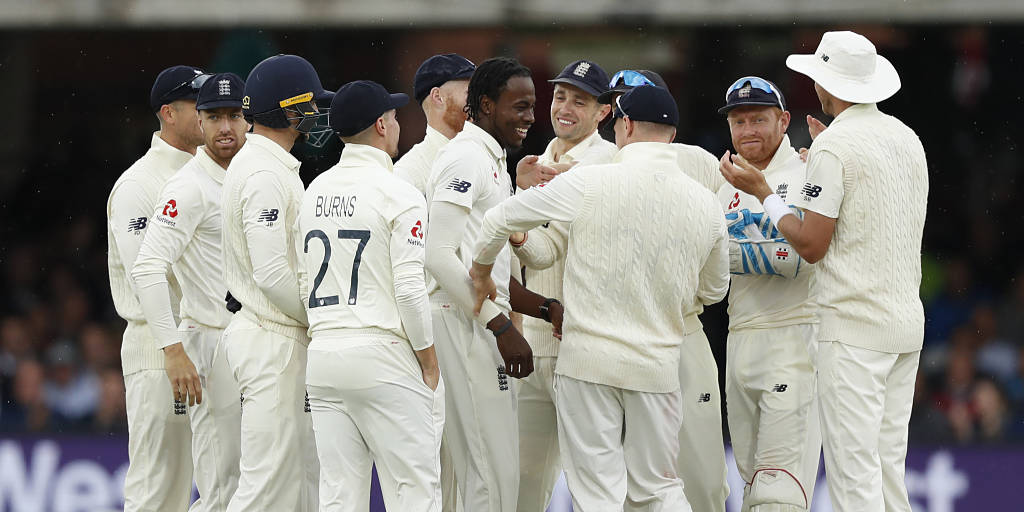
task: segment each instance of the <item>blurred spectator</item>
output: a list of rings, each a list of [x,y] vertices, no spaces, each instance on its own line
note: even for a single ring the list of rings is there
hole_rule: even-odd
[[[0,419],[0,427],[6,431],[13,431],[38,432],[47,429],[49,425],[50,413],[43,398],[44,370],[43,365],[32,359],[25,359],[18,364],[14,380],[12,400],[4,410]]]
[[[120,369],[118,345],[112,338],[108,330],[94,323],[90,323],[84,327],[79,337],[85,366],[94,372],[98,373],[111,368],[116,370]]]
[[[67,340],[62,340],[53,345],[47,352],[47,362],[49,366],[49,377],[44,386],[44,395],[46,403],[53,413],[55,423],[61,427],[72,429],[81,428],[89,422],[98,405],[101,391],[99,378],[95,372],[90,369],[82,368],[79,352],[73,343]]]
[[[971,440],[984,443],[993,443],[1005,441],[1007,431],[1011,417],[1005,394],[995,380],[991,378],[983,378],[974,384],[971,400],[974,414],[974,427]]]
[[[100,401],[94,417],[93,430],[99,433],[122,433],[127,431],[126,402],[124,380],[120,369],[107,368],[100,375]]]
[[[976,288],[973,279],[973,272],[966,260],[957,259],[948,263],[945,269],[945,289],[925,307],[926,322],[925,327],[925,345],[947,343],[955,327],[967,323],[973,310],[981,301],[982,297]]]
[[[914,443],[936,444],[949,443],[953,438],[950,424],[944,412],[937,407],[926,375],[923,371],[919,371],[915,387],[914,400],[909,428],[909,437]]]

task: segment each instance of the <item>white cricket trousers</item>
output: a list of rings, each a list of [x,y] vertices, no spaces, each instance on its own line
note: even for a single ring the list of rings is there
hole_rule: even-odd
[[[189,447],[192,441],[187,404],[175,404],[169,380],[164,369],[138,371],[124,376],[129,437],[128,441],[129,465],[126,475],[124,491],[126,512],[143,512],[182,511],[187,509],[191,498],[193,463]],[[152,338],[145,323],[128,322],[123,338],[134,343],[140,338]]]
[[[282,511],[311,512],[317,510],[319,468],[313,436],[310,414],[305,410],[305,378],[307,351],[304,340],[283,335],[263,328],[243,310],[233,317],[223,336],[226,358],[240,387],[242,401],[240,474],[238,486],[228,506],[229,512],[261,512]]]
[[[389,334],[346,336],[344,329],[322,337],[315,335],[310,345],[307,367],[307,386],[318,455],[320,460],[320,510],[324,512],[353,512],[369,510],[371,470],[375,463],[385,506],[389,510],[415,512],[439,512],[441,508],[440,463],[439,456],[444,417],[444,382],[440,382],[436,390],[432,390],[423,382],[421,368],[408,341]]]
[[[821,444],[813,350],[816,346],[817,325],[800,324],[784,327],[730,331],[727,342],[726,401],[733,449],[738,471],[745,483],[743,505],[744,512],[754,506],[771,505],[773,510],[809,510],[816,480]]]
[[[447,302],[441,292],[436,292],[431,298],[432,319],[437,356],[446,387],[444,439],[450,452],[462,506],[466,512],[513,512],[516,508],[519,484],[519,446],[515,379],[509,377],[499,378],[491,346],[495,344],[495,338],[489,331],[475,323],[453,303]]]
[[[826,471],[833,509],[837,512],[883,511],[890,512],[911,512],[904,478],[908,431],[920,352],[886,353],[856,347],[835,341],[821,341],[818,348],[818,387]]]
[[[702,512],[724,512],[729,491],[723,437],[721,395],[718,379],[718,368],[706,336],[698,320],[698,328],[684,336],[681,346],[680,365],[680,387],[682,399],[682,427],[679,431],[679,453],[677,459],[677,471],[685,486],[686,497],[693,509]]]
[[[557,357],[534,356],[534,372],[520,381],[517,391],[518,397],[520,488],[517,508],[518,512],[545,512],[561,471],[554,387],[554,373]]]
[[[192,432],[192,453],[195,483],[200,497],[189,509],[193,512],[221,512],[227,509],[228,504],[237,487],[239,475],[241,406],[239,400],[239,388],[224,355],[221,340],[224,330],[199,324],[189,319],[182,319],[179,329],[185,351],[195,366],[200,377],[203,393],[203,402],[188,409]]]
[[[681,423],[681,393],[644,393],[582,381],[561,375],[555,375],[556,401],[562,464],[573,503],[573,512],[620,512],[624,510],[651,512],[690,512],[691,508],[685,496],[683,481],[677,476],[675,466],[678,453],[678,434]]]

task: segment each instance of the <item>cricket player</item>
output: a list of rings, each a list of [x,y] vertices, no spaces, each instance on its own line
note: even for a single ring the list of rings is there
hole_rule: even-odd
[[[369,504],[371,469],[375,463],[385,504],[389,510],[431,512],[441,510],[439,453],[444,420],[444,389],[434,349],[423,264],[427,212],[425,200],[414,187],[392,175],[392,158],[396,155],[400,129],[395,110],[409,102],[406,94],[390,94],[378,83],[362,80],[342,85],[331,102],[331,111],[345,114],[331,117],[331,126],[345,144],[339,163],[316,178],[303,196],[295,238],[299,255],[300,296],[305,297],[311,337],[306,380],[320,466],[320,511],[365,511]]]
[[[682,408],[678,374],[680,343],[685,333],[683,311],[697,296],[708,303],[723,298],[728,286],[728,249],[724,220],[713,195],[680,171],[676,151],[671,146],[679,114],[669,91],[655,86],[637,87],[616,100],[615,120],[616,145],[621,148],[611,164],[578,167],[501,203],[486,214],[472,273],[478,301],[495,293],[489,268],[509,235],[554,220],[570,223],[564,286],[567,316],[557,363],[555,382],[561,457],[575,508],[579,512],[622,510],[691,510],[675,470]],[[660,222],[649,222],[653,214]]]
[[[160,130],[153,134],[151,148],[117,179],[107,201],[108,265],[112,299],[119,315],[128,322],[120,351],[125,382],[129,440],[128,444],[129,460],[124,492],[126,511],[186,510],[190,502],[193,466],[189,451],[183,447],[191,446],[191,434],[184,393],[172,388],[165,370],[170,354],[161,352],[159,343],[149,326],[132,284],[130,276],[164,183],[190,160],[203,141],[195,106],[198,90],[210,76],[194,66],[174,66],[163,70],[157,77],[150,93],[150,105],[160,122]],[[168,275],[169,302],[173,305],[175,321],[181,290],[172,275]]]
[[[425,198],[428,194],[427,185],[431,168],[439,150],[462,129],[467,118],[465,107],[469,80],[476,68],[472,62],[458,54],[441,54],[432,56],[423,62],[417,70],[414,79],[414,97],[420,104],[427,119],[426,133],[424,139],[412,147],[394,166],[395,175],[416,187]]]
[[[726,183],[718,192],[719,203],[726,214],[730,240],[730,270],[733,274],[729,298],[729,334],[727,344],[726,400],[732,444],[738,471],[745,482],[743,508],[753,512],[810,510],[821,448],[813,359],[817,348],[817,310],[808,296],[809,283],[814,267],[804,261],[776,229],[758,200]],[[806,176],[806,166],[785,135],[790,119],[783,94],[774,83],[759,77],[749,76],[738,79],[726,90],[726,103],[718,112],[726,115],[734,149],[763,174],[770,188],[793,205]]]
[[[835,120],[815,138],[808,155],[807,178],[798,195],[805,213],[801,220],[766,182],[763,174],[741,156],[723,155],[722,173],[735,187],[758,198],[778,230],[805,261],[816,263],[810,291],[819,308],[818,389],[826,469],[833,508],[840,512],[873,510],[910,511],[904,476],[909,420],[923,334],[923,310],[919,295],[921,272],[920,254],[928,191],[927,165],[923,148],[916,134],[897,118],[881,113],[876,104],[894,95],[901,85],[897,71],[864,36],[851,32],[826,32],[813,55],[790,55],[786,66],[813,79],[823,111]]]
[[[707,303],[696,298],[685,310],[686,335],[681,346],[679,376],[683,399],[683,427],[679,432],[679,452],[677,470],[685,485],[687,499],[696,511],[724,512],[726,499],[729,494],[722,425],[722,412],[717,365],[699,317]],[[718,159],[699,146],[672,142],[671,147],[676,150],[680,169],[689,177],[711,192],[716,193],[725,182],[718,170]],[[609,84],[610,89],[598,98],[601,103],[611,103],[617,97],[638,86],[653,85],[668,89],[659,73],[647,70],[622,70],[614,74]]]
[[[533,349],[534,373],[522,380],[518,390],[518,408],[520,451],[520,488],[518,506],[519,512],[545,512],[554,486],[561,472],[553,382],[559,342],[552,333],[551,325],[542,319],[526,317],[524,321],[524,334]],[[598,133],[598,124],[609,114],[610,106],[598,103],[597,97],[607,89],[608,77],[600,66],[589,60],[578,60],[569,64],[552,80],[554,91],[550,111],[551,123],[556,136],[547,146],[537,162],[542,165],[562,164],[567,166],[610,163],[618,148],[612,143],[604,140]],[[527,233],[514,233],[510,238],[513,250],[525,266],[524,277],[530,289],[555,301],[561,298],[569,224],[555,221],[543,224]]]
[[[230,321],[222,341],[226,358],[238,382],[242,396],[240,483],[228,507],[229,512],[290,510],[316,511],[319,470],[305,391],[307,336],[307,315],[299,293],[293,229],[304,189],[299,176],[300,162],[289,153],[297,139],[305,136],[310,143],[321,143],[326,130],[317,128],[319,115],[314,101],[328,99],[334,94],[324,90],[314,69],[305,59],[294,55],[277,55],[258,63],[246,80],[243,112],[255,126],[229,166],[223,187],[222,214],[225,281],[232,296],[243,306]]]
[[[425,198],[428,194],[427,184],[432,166],[441,147],[462,130],[467,118],[465,107],[469,80],[475,70],[475,64],[458,54],[441,54],[430,57],[419,66],[414,77],[414,96],[421,106],[427,119],[426,133],[424,139],[412,147],[394,166],[394,174],[413,185]],[[462,511],[455,479],[454,468],[449,447],[445,441],[441,444],[441,464],[442,510],[446,512]],[[433,284],[428,275],[428,288]]]
[[[519,451],[515,385],[508,377],[522,378],[534,371],[530,346],[507,317],[512,309],[529,316],[551,318],[554,330],[561,328],[561,306],[527,290],[510,275],[510,251],[505,247],[494,270],[494,280],[501,285],[493,301],[487,301],[475,312],[469,270],[474,242],[486,211],[511,195],[512,183],[506,168],[506,150],[520,147],[534,119],[535,92],[529,70],[511,58],[493,58],[479,65],[470,80],[467,96],[468,119],[462,131],[439,151],[430,176],[429,220],[431,226],[426,239],[426,267],[437,283],[430,296],[437,352],[447,388],[445,438],[451,452],[459,489],[466,511],[513,512],[516,508],[519,483]]]
[[[200,89],[196,103],[204,144],[192,159],[166,182],[131,274],[135,284],[142,309],[158,346],[164,351],[167,371],[176,399],[194,406],[188,413],[192,431],[192,454],[199,497],[190,510],[224,511],[237,485],[240,435],[239,389],[221,351],[219,341],[232,316],[223,304],[226,291],[221,262],[221,187],[228,164],[245,142],[245,133],[249,127],[242,114],[243,80],[231,72],[211,76]],[[172,269],[182,289],[179,324],[175,324],[166,274]]]

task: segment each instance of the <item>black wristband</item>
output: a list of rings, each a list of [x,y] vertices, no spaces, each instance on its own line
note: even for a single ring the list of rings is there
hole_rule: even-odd
[[[513,322],[509,319],[503,326],[493,331],[494,336],[497,337],[503,334],[511,328],[513,327]]]
[[[547,298],[539,308],[539,311],[542,319],[550,323],[551,323],[550,312],[550,304],[555,303],[561,304],[560,301],[554,298]]]

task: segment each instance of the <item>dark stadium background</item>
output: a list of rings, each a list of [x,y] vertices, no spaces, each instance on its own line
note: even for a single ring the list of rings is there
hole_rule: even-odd
[[[113,309],[107,282],[105,200],[116,177],[146,150],[158,123],[147,107],[149,90],[157,71],[174,64],[193,64],[210,71],[233,71],[243,76],[265,56],[292,52],[311,60],[328,90],[354,79],[373,79],[394,90],[411,93],[413,72],[423,59],[435,53],[458,52],[477,62],[494,55],[515,56],[532,69],[537,89],[537,120],[519,157],[540,152],[552,135],[548,113],[552,89],[545,81],[575,58],[592,58],[610,73],[623,68],[651,68],[663,74],[679,104],[681,119],[677,141],[699,145],[719,156],[730,147],[728,128],[716,110],[723,102],[724,88],[739,76],[756,74],[773,80],[782,88],[794,118],[788,133],[796,147],[809,145],[804,114],[822,115],[810,80],[784,68],[788,53],[812,53],[824,29],[852,29],[868,36],[901,73],[902,91],[879,107],[915,128],[926,148],[931,182],[924,242],[922,296],[926,306],[926,337],[911,426],[911,460],[947,452],[985,465],[987,454],[998,452],[1011,464],[1024,465],[1024,269],[1019,256],[1024,240],[1020,214],[1021,120],[1024,116],[1024,40],[1021,25],[997,24],[718,25],[674,27],[625,19],[609,26],[527,25],[520,27],[457,28],[207,29],[0,29],[0,101],[4,115],[0,140],[0,466],[5,462],[2,442],[13,441],[28,465],[36,442],[71,439],[124,444],[126,428],[118,351],[123,324]],[[337,161],[341,145],[336,141],[319,151],[296,145],[305,183]],[[707,309],[702,318],[720,367],[724,368],[725,302]],[[418,106],[412,104],[400,110],[402,152],[421,139],[426,122]],[[0,510],[19,510],[12,500],[15,484],[0,479]],[[933,498],[920,490],[921,504]]]

